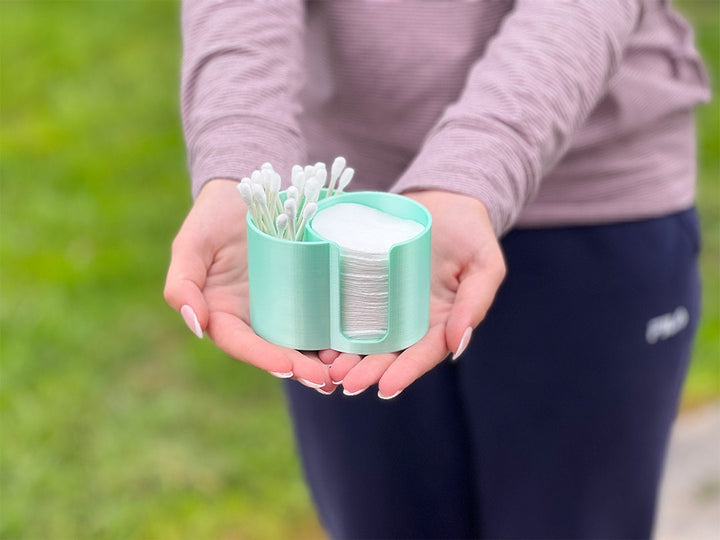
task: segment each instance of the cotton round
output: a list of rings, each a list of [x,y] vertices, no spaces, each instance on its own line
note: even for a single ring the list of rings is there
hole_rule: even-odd
[[[313,221],[313,227],[317,233],[327,239],[336,243],[342,248],[365,253],[388,253],[393,245],[406,241],[418,235],[424,230],[423,226],[415,221],[397,217],[364,205],[353,203],[339,203],[319,211]]]
[[[364,205],[353,203],[339,203],[319,211],[314,218],[312,227],[321,236],[341,247],[341,270],[342,324],[343,332],[350,338],[371,340],[382,338],[387,330],[388,288],[388,255],[393,245],[409,240],[423,232],[424,228],[420,223],[388,214]]]

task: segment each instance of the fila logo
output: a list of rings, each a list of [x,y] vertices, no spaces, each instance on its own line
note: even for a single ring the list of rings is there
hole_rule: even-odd
[[[645,337],[648,344],[654,344],[661,340],[667,339],[677,334],[687,326],[689,321],[689,315],[687,309],[680,305],[675,311],[655,317],[649,320],[647,324]]]

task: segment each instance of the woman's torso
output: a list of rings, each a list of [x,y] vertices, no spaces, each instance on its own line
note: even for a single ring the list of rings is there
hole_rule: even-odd
[[[388,189],[420,149],[423,139],[445,110],[461,94],[469,69],[476,63],[514,5],[510,0],[451,2],[440,0],[377,2],[333,2],[307,1],[308,30],[306,40],[307,79],[302,97],[304,108],[301,123],[312,160],[344,154],[357,170],[355,189]],[[688,26],[663,1],[644,1],[643,15],[628,43],[621,67],[609,82],[607,92],[575,135],[567,152],[544,179],[538,195],[522,211],[518,224],[531,226],[573,223],[609,222],[659,215],[691,206],[694,197],[695,165],[693,106],[707,98],[707,81]]]

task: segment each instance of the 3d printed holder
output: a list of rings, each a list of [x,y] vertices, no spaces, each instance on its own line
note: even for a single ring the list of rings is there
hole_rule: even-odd
[[[342,332],[341,249],[338,245],[319,236],[313,229],[311,220],[306,229],[304,243],[276,238],[261,232],[247,215],[247,235],[251,326],[257,334],[271,343],[299,350],[333,349],[338,351],[360,354],[384,353],[402,350],[419,341],[427,332],[429,323],[431,223],[431,215],[422,205],[411,199],[398,195],[379,192],[352,192],[319,200],[317,213],[334,204],[345,203],[361,204],[398,217],[415,220],[425,228],[419,235],[390,249],[388,261],[388,289],[387,332],[380,339],[366,340],[346,337]]]

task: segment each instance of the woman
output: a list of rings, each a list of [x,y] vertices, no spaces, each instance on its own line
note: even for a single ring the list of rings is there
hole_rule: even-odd
[[[335,538],[639,538],[651,535],[656,496],[668,435],[677,404],[698,316],[698,229],[694,212],[695,158],[693,107],[708,98],[707,82],[687,25],[661,0],[422,2],[319,1],[215,2],[193,0],[183,4],[183,116],[195,202],[175,241],[165,297],[200,337],[204,330],[228,354],[288,380],[286,386],[303,464],[324,527]],[[344,155],[356,170],[355,189],[393,190],[422,202],[433,214],[431,327],[424,339],[401,353],[361,357],[327,351],[304,353],[272,346],[249,328],[244,220],[245,210],[235,192],[235,182],[267,160],[288,179],[290,166]]]

